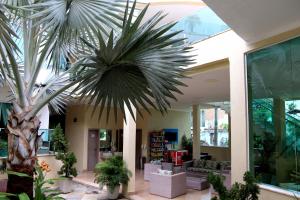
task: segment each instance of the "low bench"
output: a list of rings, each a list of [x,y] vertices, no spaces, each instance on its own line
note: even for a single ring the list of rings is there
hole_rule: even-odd
[[[190,189],[200,190],[204,190],[209,188],[210,186],[209,182],[208,182],[206,177],[205,176],[201,177],[192,177],[188,176],[187,178],[186,176],[186,187]]]

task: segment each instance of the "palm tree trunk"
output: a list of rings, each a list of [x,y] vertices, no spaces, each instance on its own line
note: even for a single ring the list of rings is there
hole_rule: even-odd
[[[7,127],[8,137],[8,153],[7,168],[8,170],[27,174],[32,177],[32,178],[16,176],[17,175],[9,175],[8,177],[7,192],[15,194],[26,193],[33,200],[33,178],[34,169],[36,161],[36,156],[38,148],[38,143],[40,136],[38,135],[38,131],[40,124],[39,118],[35,117],[31,118],[28,120],[25,119],[26,112],[17,113],[13,111],[9,116]]]

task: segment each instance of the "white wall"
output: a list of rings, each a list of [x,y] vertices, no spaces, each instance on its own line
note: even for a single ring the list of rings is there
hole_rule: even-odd
[[[97,113],[93,116],[91,116],[92,108],[87,106],[77,105],[73,106],[69,106],[66,113],[66,135],[70,145],[70,150],[74,152],[76,156],[78,161],[76,166],[79,171],[87,170],[88,151],[87,153],[88,139],[88,129],[108,129],[112,130],[113,134],[113,139],[115,133],[117,129],[123,129],[123,122],[121,113],[118,114],[119,118],[116,124],[113,117],[113,114],[107,123],[105,117],[101,118],[99,121]],[[179,138],[178,147],[181,143],[181,138],[183,134],[190,134],[190,112],[179,111],[175,111],[171,110],[166,114],[163,117],[160,112],[151,109],[151,116],[144,111],[143,118],[138,115],[137,120],[136,128],[142,130],[142,145],[148,146],[148,142],[149,132],[155,130],[161,130],[165,128],[177,128],[179,131]],[[77,122],[73,122],[76,117]],[[146,150],[144,153],[145,154],[149,153]]]
[[[5,103],[10,101],[11,99],[10,95],[10,91],[9,87],[5,86],[4,87],[0,87],[0,95],[1,93],[0,98],[0,102],[4,102]]]
[[[48,106],[46,106],[42,108],[37,115],[41,123],[40,125],[40,129],[48,129],[49,127],[49,118],[50,114]]]

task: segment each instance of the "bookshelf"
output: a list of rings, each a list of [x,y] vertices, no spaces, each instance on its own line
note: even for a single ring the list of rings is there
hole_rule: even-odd
[[[150,132],[150,160],[159,160],[163,159],[164,153],[164,146],[165,148],[164,141],[164,135],[163,131],[152,131],[154,132]]]

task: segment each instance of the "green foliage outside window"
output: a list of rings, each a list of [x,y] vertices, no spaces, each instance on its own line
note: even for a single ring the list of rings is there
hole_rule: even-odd
[[[290,190],[300,191],[300,180],[297,178],[300,172],[300,110],[298,110],[300,103],[300,84],[297,80],[300,75],[299,67],[300,55],[300,37],[284,42],[253,52],[247,53],[247,73],[248,89],[249,121],[249,144],[250,168],[258,182]]]

